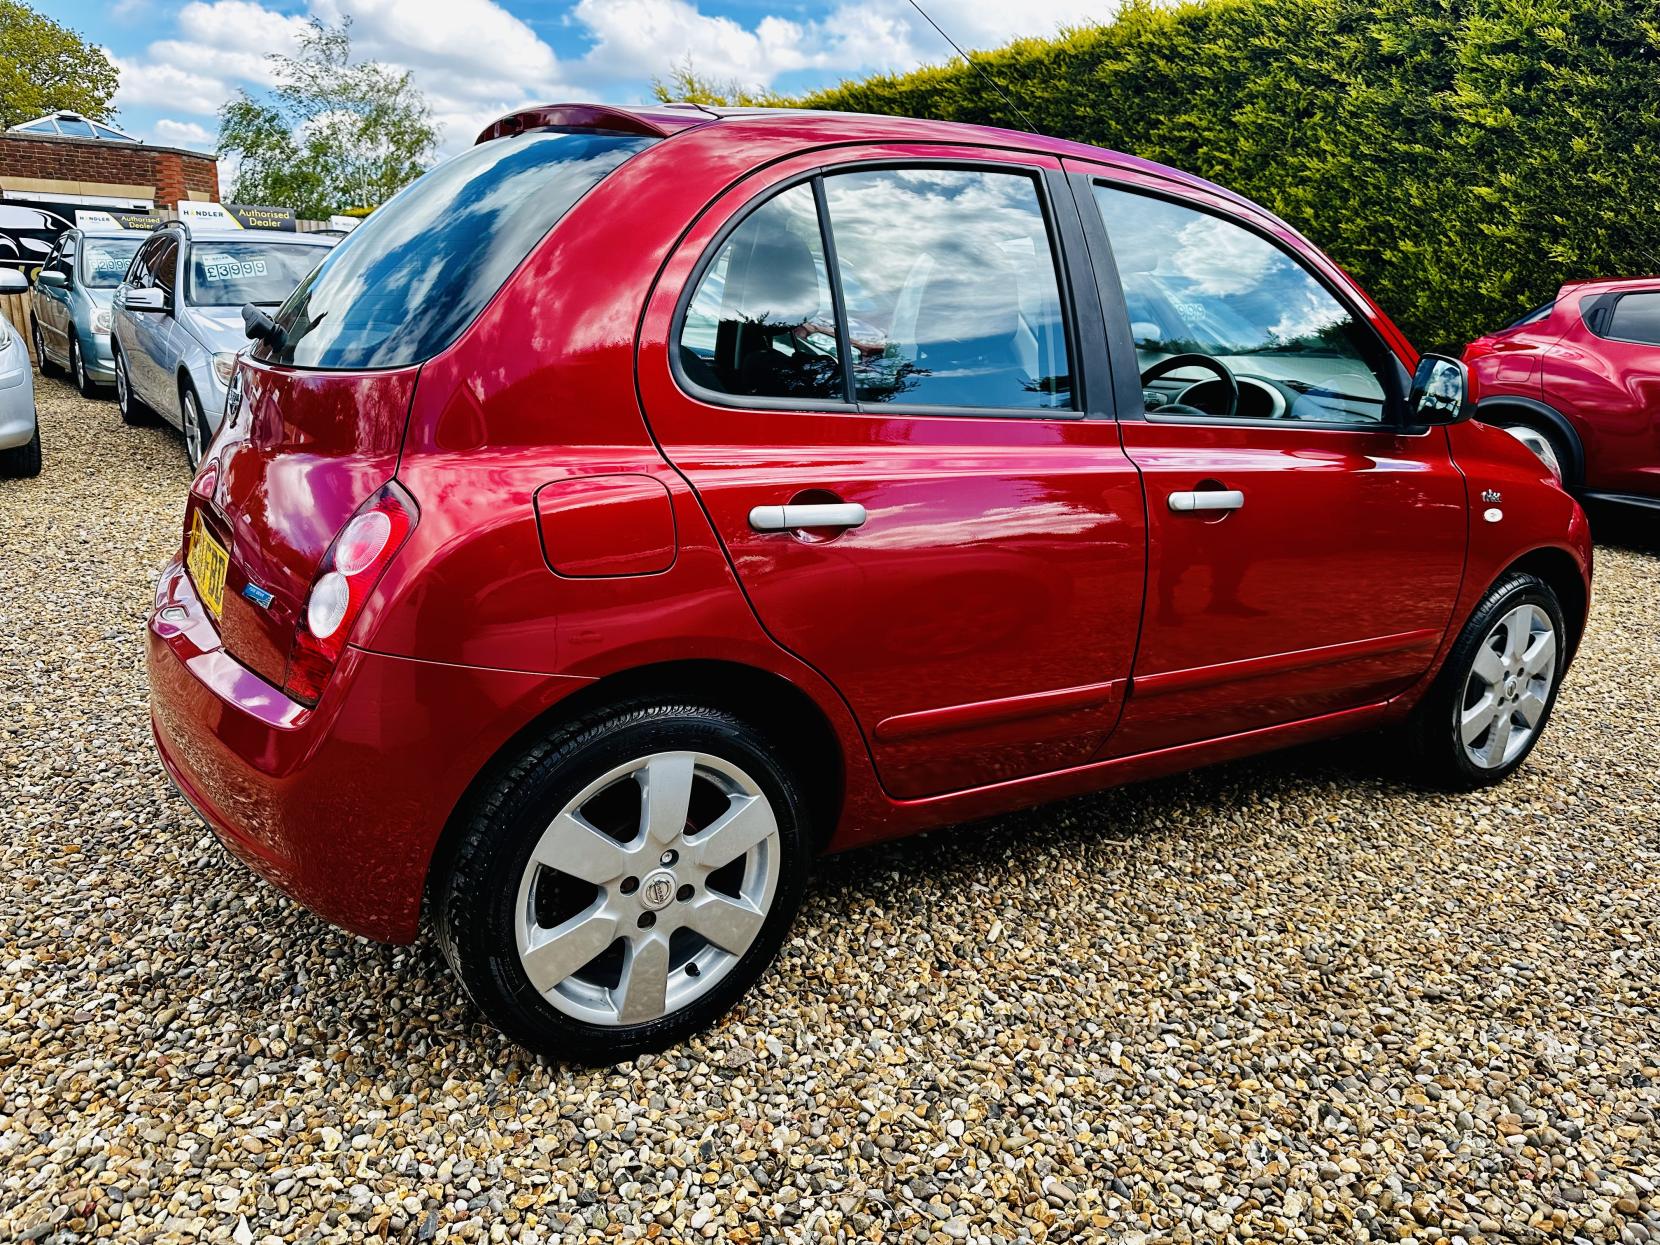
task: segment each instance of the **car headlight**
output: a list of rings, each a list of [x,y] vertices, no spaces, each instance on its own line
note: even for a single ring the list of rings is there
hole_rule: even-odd
[[[231,378],[235,371],[237,356],[236,352],[218,352],[213,355],[213,370],[222,384],[229,384]]]
[[[92,317],[92,327],[94,332],[101,333],[107,333],[111,331],[111,316],[109,311],[104,309],[96,309]]]

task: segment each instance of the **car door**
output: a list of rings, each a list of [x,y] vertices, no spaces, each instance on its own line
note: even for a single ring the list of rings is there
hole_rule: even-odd
[[[170,418],[176,418],[178,399],[174,378],[171,339],[175,324],[175,301],[180,244],[175,236],[163,234],[146,265],[145,286],[162,290],[167,296],[166,310],[134,313],[133,324],[136,349],[130,364],[129,377],[137,393],[149,406]]]
[[[41,339],[51,359],[67,365],[69,290],[67,286],[55,286],[41,282],[37,276],[33,289],[32,312],[40,328]],[[73,280],[74,233],[66,233],[54,246],[41,267],[41,273],[50,272],[60,274],[66,282]]]
[[[1105,279],[1105,320],[1142,391],[1140,401],[1121,404],[1123,444],[1146,484],[1149,549],[1146,612],[1125,715],[1108,751],[1119,756],[1239,733],[1377,703],[1403,690],[1427,670],[1444,635],[1462,577],[1467,534],[1466,493],[1443,430],[1409,431],[1401,425],[1408,374],[1338,270],[1304,250],[1284,227],[1222,197],[1082,164],[1074,184]]]
[[[1079,327],[1099,341],[1099,309],[1089,288],[1073,293],[1057,238],[1068,229],[1081,254],[1080,226],[1057,166],[937,148],[926,162],[890,148],[884,161],[818,154],[778,166],[728,192],[697,220],[660,281],[643,323],[638,368],[645,411],[665,453],[695,489],[762,624],[779,644],[816,668],[838,688],[859,720],[885,788],[906,799],[989,784],[1085,762],[1108,736],[1118,716],[1140,613],[1145,542],[1141,488],[1111,420],[1090,405],[1076,351]]]
[[[1568,322],[1567,332],[1543,358],[1543,395],[1546,402],[1571,416],[1584,450],[1587,491],[1660,498],[1660,282],[1651,289],[1629,287],[1581,297]]]

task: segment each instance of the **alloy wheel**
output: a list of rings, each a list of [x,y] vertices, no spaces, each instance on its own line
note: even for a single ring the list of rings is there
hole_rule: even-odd
[[[44,376],[50,365],[45,350],[43,337],[37,321],[31,325],[31,331],[38,369]]]
[[[118,408],[123,416],[128,416],[130,412],[131,395],[124,356],[118,353],[115,360],[116,387]]]
[[[580,1021],[602,1026],[638,1025],[660,1019],[703,998],[738,963],[762,930],[778,888],[783,849],[774,810],[756,780],[729,760],[702,753],[661,751],[610,770],[571,799],[540,835],[524,871],[515,904],[515,939],[521,965],[532,987],[553,1007]]]
[[[1549,614],[1537,605],[1528,603],[1517,606],[1501,616],[1477,649],[1460,704],[1457,725],[1463,747],[1470,761],[1484,769],[1497,769],[1523,753],[1541,726],[1556,676],[1557,636]]]
[[[70,345],[70,362],[73,378],[77,388],[84,394],[90,389],[85,370],[84,361],[77,343],[72,339]]]
[[[201,463],[204,450],[204,442],[200,408],[193,392],[187,388],[182,395],[182,421],[189,464],[194,469]]]

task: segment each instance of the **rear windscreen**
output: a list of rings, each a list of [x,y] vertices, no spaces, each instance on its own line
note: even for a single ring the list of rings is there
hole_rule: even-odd
[[[260,347],[259,356],[275,363],[330,369],[390,368],[421,363],[451,344],[552,226],[596,183],[634,154],[658,140],[646,137],[540,130],[486,142],[434,168],[370,215],[291,295],[274,317],[282,335],[280,348]]]

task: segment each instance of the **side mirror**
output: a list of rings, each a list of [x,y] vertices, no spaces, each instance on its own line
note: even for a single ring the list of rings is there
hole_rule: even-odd
[[[250,340],[267,342],[274,348],[280,348],[282,344],[283,334],[270,315],[253,303],[248,303],[243,306],[241,313],[245,330],[245,336]]]
[[[169,310],[169,301],[165,291],[155,287],[126,288],[122,304],[128,310],[143,312],[165,312]]]
[[[66,274],[57,270],[42,269],[36,279],[38,285],[56,288],[65,288],[68,284]]]
[[[1470,401],[1468,370],[1463,362],[1450,356],[1427,354],[1421,356],[1413,377],[1408,403],[1408,423],[1423,427],[1451,425],[1470,419],[1473,409]]]
[[[0,294],[18,294],[27,292],[29,288],[29,282],[24,273],[14,268],[0,268]]]

